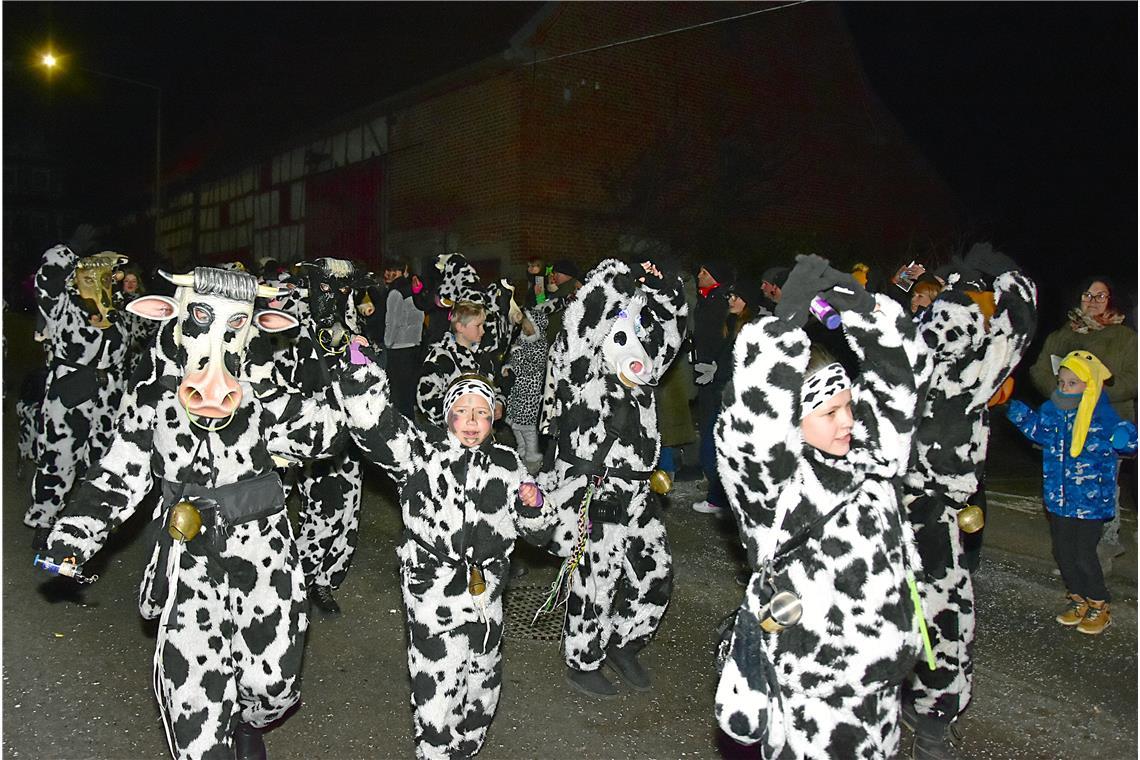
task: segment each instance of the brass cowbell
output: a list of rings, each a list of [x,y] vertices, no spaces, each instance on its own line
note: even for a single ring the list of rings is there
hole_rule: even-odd
[[[478,566],[472,565],[470,569],[470,574],[468,588],[469,593],[473,596],[480,596],[486,591],[486,584],[483,576]]]
[[[673,488],[673,480],[667,472],[661,469],[656,469],[650,476],[649,481],[651,490],[655,493],[663,496],[669,494]]]
[[[192,540],[199,532],[202,524],[201,515],[198,509],[189,501],[181,501],[172,508],[168,528],[168,532],[174,540],[184,542]]]
[[[975,505],[968,505],[959,511],[957,517],[957,522],[960,529],[964,532],[970,534],[980,531],[984,526],[985,519],[984,514],[981,508]]]

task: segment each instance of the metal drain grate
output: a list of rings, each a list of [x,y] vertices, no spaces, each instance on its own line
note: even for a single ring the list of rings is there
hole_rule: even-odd
[[[565,609],[561,608],[548,614],[541,615],[532,623],[536,611],[543,603],[550,590],[549,585],[511,585],[504,594],[504,614],[505,622],[504,635],[509,638],[556,642],[560,641]]]

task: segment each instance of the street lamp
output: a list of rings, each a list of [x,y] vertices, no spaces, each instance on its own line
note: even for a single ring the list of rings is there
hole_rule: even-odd
[[[156,128],[155,151],[155,232],[155,253],[160,254],[160,234],[159,223],[161,211],[161,135],[162,89],[158,85],[130,78],[107,73],[76,65],[76,68],[87,73],[122,82],[146,88],[154,92],[156,97]],[[62,65],[60,59],[53,52],[49,51],[42,54],[40,58],[40,63],[49,73],[54,71]]]

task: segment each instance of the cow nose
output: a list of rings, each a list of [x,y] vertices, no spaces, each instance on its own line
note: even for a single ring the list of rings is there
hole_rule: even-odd
[[[633,373],[637,374],[641,374],[644,368],[644,366],[642,362],[635,360],[630,363],[630,369]]]
[[[242,396],[241,386],[226,371],[206,370],[192,373],[185,378],[179,389],[179,399],[188,412],[197,416],[212,418],[222,418],[230,416],[239,406]]]

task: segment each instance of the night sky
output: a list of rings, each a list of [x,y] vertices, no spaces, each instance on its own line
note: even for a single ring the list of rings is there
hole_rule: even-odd
[[[511,35],[541,6],[529,3],[4,3],[4,126],[6,138],[28,127],[46,130],[74,172],[70,186],[99,213],[146,203],[153,173],[154,101],[151,92],[73,70],[48,83],[28,66],[48,38],[80,66],[151,82],[164,88],[164,165],[190,168],[207,157],[237,154],[258,142],[280,138],[505,49]],[[1105,270],[1135,288],[1137,244],[1137,5],[1123,3],[861,3],[842,6],[871,84],[963,203],[968,230],[993,239],[1023,261],[1048,290],[1091,269]]]

